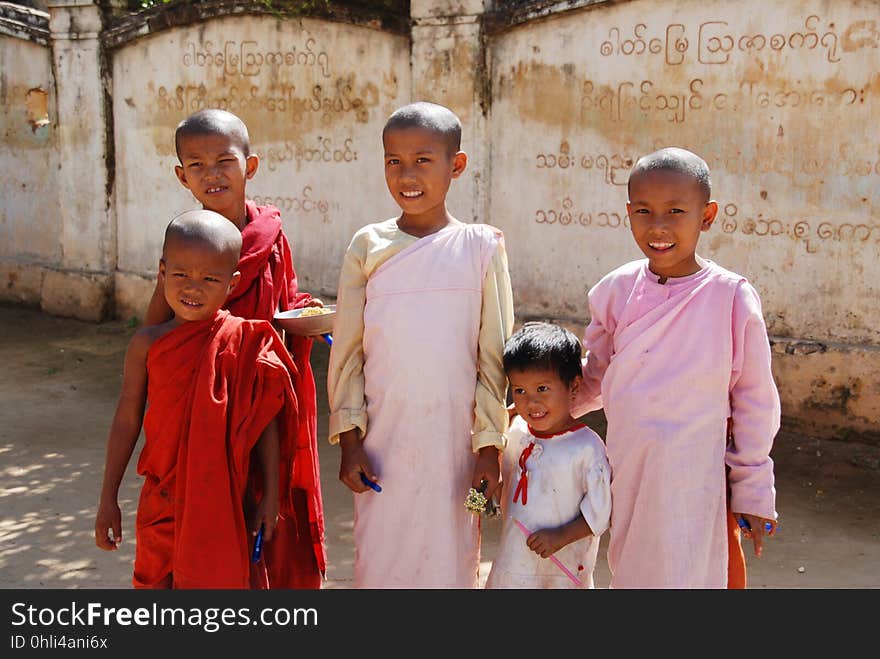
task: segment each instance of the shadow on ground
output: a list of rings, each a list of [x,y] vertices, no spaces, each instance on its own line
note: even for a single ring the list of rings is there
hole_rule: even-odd
[[[52,317],[30,309],[0,306],[0,549],[0,588],[129,588],[134,550],[134,514],[141,482],[134,469],[139,443],[120,490],[120,505],[123,511],[123,544],[117,552],[103,552],[95,547],[93,537],[94,516],[103,469],[104,447],[119,390],[124,352],[133,328],[120,321],[96,325]],[[768,543],[760,561],[748,553],[750,588],[880,588],[880,448],[869,445],[822,440],[781,432],[772,453],[776,464],[780,534]],[[352,495],[338,480],[338,449],[326,443],[327,406],[325,396],[328,347],[320,341],[313,348],[313,362],[319,395],[319,441],[329,560],[326,588],[350,588],[353,572]],[[482,579],[486,576],[496,550],[500,522],[488,519],[484,524]],[[598,587],[608,586],[604,536],[595,578]],[[601,413],[589,418],[599,431],[604,431]]]

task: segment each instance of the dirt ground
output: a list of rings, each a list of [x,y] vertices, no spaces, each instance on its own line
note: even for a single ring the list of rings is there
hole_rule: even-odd
[[[117,552],[103,552],[93,545],[93,521],[102,474],[105,443],[120,384],[124,350],[133,328],[122,320],[98,325],[52,317],[30,309],[0,306],[0,588],[129,588],[134,550],[134,515],[140,484],[133,458],[120,491],[120,505],[123,511],[123,544]],[[880,447],[811,438],[781,431],[774,446],[780,527],[777,537],[767,542],[760,560],[747,551],[750,588],[880,588]],[[319,440],[329,562],[324,588],[350,588],[353,574],[352,495],[337,481],[338,449],[326,443],[325,383],[328,347],[319,341],[312,350],[319,395]],[[499,521],[484,522],[481,574],[484,580],[497,549]],[[596,578],[597,587],[607,587],[608,576],[604,536]]]

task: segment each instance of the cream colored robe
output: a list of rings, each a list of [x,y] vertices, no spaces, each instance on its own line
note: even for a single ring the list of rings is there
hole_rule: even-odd
[[[513,325],[512,296],[501,232],[486,225],[456,223],[422,239],[400,232],[394,219],[365,227],[356,233],[347,252],[340,277],[338,312],[328,374],[330,405],[330,443],[336,443],[341,432],[357,427],[384,491],[355,495],[355,587],[376,588],[477,587],[479,560],[479,520],[463,507],[472,476],[476,450],[483,446],[504,447],[506,381],[500,356]]]

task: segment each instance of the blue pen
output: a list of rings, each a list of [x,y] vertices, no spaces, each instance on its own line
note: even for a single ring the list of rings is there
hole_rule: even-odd
[[[744,530],[750,531],[751,527],[749,523],[746,519],[742,518],[737,518],[737,522],[740,528]],[[769,522],[765,522],[764,530],[768,532],[772,531],[773,525]]]
[[[382,491],[382,488],[375,482],[367,478],[365,474],[361,471],[360,476],[362,483],[366,485],[378,493]]]
[[[329,334],[325,334],[321,335],[324,340],[325,340],[327,344],[332,346],[333,342],[332,336],[328,333]]]
[[[262,524],[256,536],[252,556],[252,562],[256,563],[260,560],[261,554],[263,535],[264,528]]]

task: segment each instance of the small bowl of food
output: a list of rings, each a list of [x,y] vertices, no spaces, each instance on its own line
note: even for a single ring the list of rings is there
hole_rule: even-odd
[[[336,305],[329,305],[322,307],[306,307],[277,313],[274,317],[275,324],[286,331],[296,335],[307,336],[318,336],[332,333],[336,312]]]

